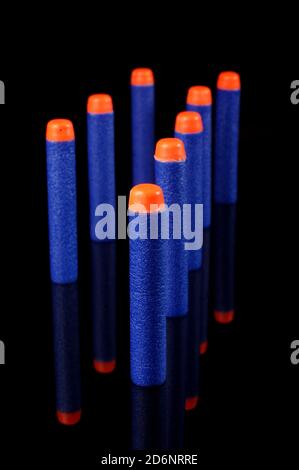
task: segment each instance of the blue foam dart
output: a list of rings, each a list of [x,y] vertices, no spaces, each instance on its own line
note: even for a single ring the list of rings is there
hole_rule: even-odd
[[[174,216],[176,209],[181,216],[183,212],[183,205],[186,201],[186,155],[184,145],[181,140],[173,138],[161,139],[157,144],[155,154],[155,170],[156,182],[163,190],[165,202],[169,209],[169,217],[170,225],[169,229],[170,237],[168,245],[167,265],[164,273],[169,277],[169,292],[167,305],[169,309],[167,313],[167,371],[166,392],[167,400],[166,404],[167,440],[168,448],[181,448],[183,445],[184,421],[186,354],[187,337],[188,289],[188,260],[187,253],[184,248],[184,242],[182,226],[182,216],[174,225]],[[173,228],[177,229],[178,233],[174,232]],[[180,236],[176,240],[174,236]]]
[[[165,202],[170,209],[172,205],[177,205],[177,209],[173,206],[174,213],[171,209],[169,212],[169,229],[170,239],[168,245],[167,267],[166,270],[169,276],[169,298],[167,316],[174,317],[186,315],[188,311],[188,261],[184,247],[182,224],[183,205],[186,201],[186,155],[183,142],[178,139],[172,138],[161,139],[157,144],[155,155],[155,168],[156,184],[162,188],[164,196]],[[174,223],[176,211],[181,214],[180,220]],[[174,231],[178,231],[177,235]]]
[[[47,128],[47,164],[48,198],[49,238],[50,246],[50,258],[51,278],[53,282],[63,284],[75,282],[78,276],[77,247],[77,219],[76,196],[76,178],[75,145],[74,132],[72,123],[68,120],[58,119],[49,122]]]
[[[237,202],[237,186],[238,164],[239,123],[240,103],[240,78],[238,74],[234,72],[224,72],[219,75],[217,86],[216,110],[215,133],[215,148],[214,171],[214,199],[215,203],[228,204],[233,204]]]
[[[131,124],[132,146],[132,180],[133,186],[142,183],[154,183],[154,163],[153,158],[155,142],[155,89],[153,72],[149,69],[140,68],[133,70],[131,78],[131,106],[132,120]]]
[[[115,176],[115,161],[114,138],[114,116],[112,99],[109,95],[103,94],[91,95],[88,100],[87,117],[88,145],[88,163],[90,214],[90,236],[93,241],[99,241],[96,232],[96,227],[99,220],[99,215],[96,215],[96,209],[101,204],[109,204],[115,207],[116,203]]]
[[[52,290],[53,331],[54,343],[55,372],[56,382],[56,403],[57,417],[61,424],[68,425],[74,425],[80,420],[81,416],[80,354],[79,349],[79,326],[78,303],[78,288],[77,283],[62,285],[52,283]]]
[[[114,115],[112,97],[106,94],[97,94],[89,97],[87,108],[88,147],[88,159],[90,218],[91,253],[92,279],[91,287],[92,305],[93,341],[93,364],[96,371],[105,374],[113,372],[116,366],[116,251],[115,240],[107,237],[111,236],[115,238],[115,234],[107,233],[103,230],[99,232],[97,228],[102,217],[106,217],[107,213],[102,211],[96,211],[100,204],[108,204],[114,208],[116,207],[115,170],[114,129]]]
[[[233,320],[235,313],[234,306],[235,260],[235,223],[238,183],[238,156],[240,97],[241,89],[240,76],[235,72],[223,72],[218,76],[217,87],[216,112],[215,145],[214,180],[215,224],[215,281],[214,314],[215,319],[220,323],[229,323]]]
[[[157,226],[161,229],[161,211],[157,210],[151,213],[150,204],[156,204],[160,207],[164,202],[163,193],[159,186],[151,184],[136,185],[131,191],[129,206],[130,222],[129,226],[130,244],[130,334],[131,378],[134,384],[143,387],[161,385],[166,381],[166,315],[169,289],[167,284],[168,280],[165,274],[165,267],[167,255],[167,240],[162,240],[160,229],[155,237],[151,239],[151,217],[157,222]],[[133,223],[138,225],[135,229]]]
[[[195,229],[195,223],[194,218],[196,204],[203,204],[203,146],[203,126],[201,116],[195,112],[188,111],[179,113],[176,120],[175,137],[183,141],[185,148],[187,157],[186,168],[187,192],[186,197],[188,204],[191,204],[191,227],[193,232]],[[201,268],[202,264],[202,248],[195,250],[189,250],[188,261],[189,270],[196,270]],[[202,241],[202,226],[200,226],[201,233],[196,234]]]
[[[197,112],[201,115],[203,123],[203,204],[203,225],[204,229],[203,244],[203,258],[202,281],[202,287],[201,291],[202,295],[201,305],[200,328],[200,339],[199,350],[201,354],[207,352],[208,342],[208,330],[209,308],[209,297],[210,255],[210,227],[211,223],[212,175],[212,96],[211,89],[205,86],[194,86],[189,89],[187,99],[187,110]]]

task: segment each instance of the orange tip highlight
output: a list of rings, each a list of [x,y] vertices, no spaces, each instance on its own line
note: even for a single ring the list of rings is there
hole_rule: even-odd
[[[94,365],[94,369],[99,373],[105,374],[109,374],[113,372],[116,368],[116,360],[109,361],[107,362],[94,360],[93,365]]]
[[[196,106],[208,106],[212,104],[212,93],[210,88],[205,86],[192,86],[194,87],[189,88],[187,98],[187,104],[193,105]]]
[[[240,76],[238,73],[231,71],[226,71],[228,72],[223,72],[219,75],[217,83],[217,88],[219,89],[231,91],[235,91],[240,90],[241,87]]]
[[[129,210],[133,212],[144,213],[158,212],[164,208],[164,197],[162,189],[158,185],[152,184],[140,184],[133,187],[130,193],[129,204]]]
[[[232,322],[234,318],[235,314],[234,310],[229,311],[225,312],[221,311],[214,311],[214,317],[217,322],[223,324],[227,324]]]
[[[192,398],[187,398],[185,402],[185,409],[186,411],[190,411],[196,408],[198,403],[199,399],[198,397],[190,397]]]
[[[202,355],[206,353],[208,348],[208,341],[204,341],[206,342],[202,342],[200,345],[199,349],[200,355]]]
[[[90,96],[88,99],[87,109],[88,113],[93,114],[101,114],[112,113],[113,111],[113,104],[111,96],[107,94],[97,94]]]
[[[46,135],[46,140],[54,142],[62,142],[71,141],[75,139],[75,135],[73,126],[72,122],[66,119],[56,119],[48,122],[47,126]]]
[[[183,141],[179,139],[175,138],[166,138],[159,140],[156,146],[155,159],[162,162],[181,162],[186,160],[186,156],[185,147]]]
[[[138,68],[132,71],[131,80],[131,85],[136,86],[149,86],[154,85],[154,75],[152,70],[148,68]]]
[[[68,426],[72,426],[78,424],[81,419],[81,410],[78,410],[80,411],[69,413],[68,413],[57,411],[57,418],[61,425],[62,424]]]
[[[199,133],[203,131],[203,126],[202,119],[199,113],[192,111],[183,111],[185,112],[180,112],[177,116],[175,126],[175,131],[182,134],[195,133]]]

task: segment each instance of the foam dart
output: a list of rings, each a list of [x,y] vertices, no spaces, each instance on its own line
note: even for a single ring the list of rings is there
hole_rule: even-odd
[[[201,306],[200,301],[201,297],[202,253],[202,249],[188,252],[189,282],[189,309],[187,333],[186,372],[186,394],[185,409],[188,411],[194,409],[197,405],[199,398],[199,383],[200,369],[198,349],[200,334],[199,328],[200,324]],[[176,137],[181,139],[184,143],[187,157],[187,201],[191,206],[193,217],[195,204],[202,204],[203,200],[203,172],[202,168],[203,164],[203,125],[201,117],[197,112],[192,111],[180,112],[176,118],[175,133]],[[195,229],[194,220],[192,216],[192,229]]]
[[[154,76],[151,69],[143,68],[136,68],[131,75],[131,125],[132,147],[132,180],[133,186],[142,183],[154,183],[154,166],[153,157],[155,145],[155,93]]]
[[[215,130],[215,147],[214,170],[214,202],[217,204],[233,204],[237,202],[237,184],[238,162],[239,124],[240,102],[240,75],[234,72],[223,72],[218,76],[216,103]]]
[[[217,88],[215,134],[214,188],[215,218],[215,283],[214,306],[214,317],[218,323],[229,323],[233,320],[235,313],[234,285],[235,281],[235,242],[236,212],[238,176],[238,153],[239,131],[240,97],[241,90],[240,77],[236,72],[223,72],[218,76]]]
[[[151,218],[156,219],[161,228],[161,214],[165,210],[163,192],[159,186],[152,184],[142,184],[134,187],[130,192],[129,209],[130,265],[130,342],[131,376],[132,382],[137,385],[146,387],[160,385],[166,381],[166,316],[168,297],[167,276],[165,279],[165,269],[167,254],[167,240],[161,239],[161,230],[157,232],[157,237],[151,238]]]
[[[175,130],[175,137],[183,141],[187,157],[186,168],[187,193],[186,195],[187,203],[191,205],[191,227],[194,232],[195,228],[195,224],[194,217],[196,204],[203,204],[203,181],[203,125],[201,117],[197,112],[187,111],[178,114],[176,119]],[[188,255],[189,259],[188,264],[190,270],[200,269],[202,266],[202,249],[198,249],[196,250],[190,250]],[[203,230],[201,226],[199,230]]]
[[[185,390],[186,349],[187,339],[186,335],[187,329],[188,297],[188,260],[184,245],[183,231],[181,226],[183,205],[186,201],[186,154],[183,142],[175,138],[164,138],[157,143],[155,154],[155,171],[156,183],[162,188],[165,201],[169,209],[169,227],[170,239],[168,245],[167,266],[165,270],[168,280],[167,284],[169,289],[167,305],[169,309],[167,313],[167,379],[166,383],[167,407],[166,419],[167,423],[167,442],[168,448],[180,448],[183,444],[184,416]],[[180,219],[173,217],[179,213]]]
[[[208,322],[209,316],[210,266],[211,213],[212,185],[212,97],[211,88],[204,86],[193,86],[188,90],[187,101],[187,110],[197,112],[201,115],[203,123],[203,214],[203,242],[202,255],[203,259],[202,278],[202,287],[201,291],[202,297],[202,302],[200,321],[200,339],[199,350],[200,354],[204,354],[207,350],[208,346]]]
[[[77,218],[76,195],[76,173],[75,150],[75,138],[73,126],[70,121],[62,119],[56,119],[49,122],[47,126],[46,139],[47,165],[48,203],[49,236],[50,252],[50,265],[52,282],[62,284],[76,282],[78,274],[77,243]]]
[[[87,129],[88,153],[89,200],[90,214],[90,232],[91,240],[98,241],[96,229],[99,218],[95,211],[100,204],[109,204],[115,207],[116,201],[115,176],[114,126],[114,116],[112,98],[106,94],[96,94],[89,97],[87,107]]]
[[[116,253],[115,240],[102,238],[97,229],[100,219],[97,210],[100,204],[108,204],[115,209],[116,203],[115,173],[114,124],[114,115],[112,97],[106,94],[96,94],[89,97],[87,107],[88,163],[90,220],[91,254],[92,280],[91,284],[93,341],[93,365],[95,370],[100,373],[107,374],[113,372],[116,366]]]
[[[79,329],[77,286],[78,266],[77,257],[77,233],[76,184],[75,153],[75,139],[73,125],[69,120],[57,119],[49,122],[47,126],[46,139],[47,161],[48,203],[50,254],[50,261],[52,285],[53,330],[57,417],[60,423],[66,425],[73,425],[80,421],[81,414],[80,384]]]

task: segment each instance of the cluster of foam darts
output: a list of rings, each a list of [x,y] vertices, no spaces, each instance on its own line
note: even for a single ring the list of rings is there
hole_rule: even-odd
[[[240,98],[240,76],[234,72],[222,72],[218,77],[214,115],[211,89],[205,86],[193,86],[188,91],[186,109],[176,116],[174,136],[155,142],[155,88],[153,72],[149,69],[135,69],[131,77],[132,154],[132,174],[133,186],[130,192],[128,214],[130,222],[138,215],[138,224],[148,236],[136,237],[136,223],[134,236],[130,236],[130,330],[131,380],[137,387],[159,387],[176,374],[176,388],[180,390],[182,412],[196,407],[200,393],[200,356],[207,352],[209,308],[212,302],[214,319],[221,324],[232,322],[234,315],[234,266],[235,222],[237,195],[237,170]],[[50,261],[52,288],[57,407],[57,415],[60,422],[67,425],[76,424],[81,418],[79,328],[77,301],[77,281],[78,277],[75,136],[73,125],[69,120],[55,119],[47,124],[47,161]],[[114,138],[114,110],[111,96],[103,94],[89,96],[87,107],[87,162],[89,173],[90,229],[92,263],[92,304],[94,369],[100,373],[112,373],[116,366],[115,239],[98,240],[96,228],[99,218],[98,208],[100,204],[116,205]],[[181,214],[190,207],[190,231],[195,238],[199,229],[202,233],[202,244],[187,250],[183,227],[178,236],[162,237],[161,228],[166,209],[174,205],[182,209]],[[211,226],[213,230],[214,286],[210,285],[210,252]],[[171,235],[178,230],[178,218],[172,210],[168,218]],[[200,229],[196,221],[199,206],[204,210]]]

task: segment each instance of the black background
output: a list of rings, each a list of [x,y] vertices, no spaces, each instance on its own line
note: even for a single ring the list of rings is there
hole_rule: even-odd
[[[0,371],[0,426],[3,427],[3,452],[14,442],[15,450],[9,454],[10,462],[55,463],[83,461],[89,467],[95,464],[100,456],[110,453],[127,455],[130,449],[130,381],[128,367],[128,274],[127,274],[127,242],[118,242],[118,361],[116,375],[99,378],[91,368],[89,301],[89,239],[88,239],[87,161],[86,161],[86,99],[91,93],[107,92],[113,95],[116,116],[116,162],[118,195],[127,195],[130,188],[130,70],[136,66],[153,67],[157,84],[157,139],[173,134],[175,115],[183,109],[188,87],[200,83],[215,87],[218,72],[230,69],[240,72],[242,81],[241,134],[240,135],[239,207],[238,206],[237,313],[235,323],[225,328],[210,323],[210,350],[203,361],[204,386],[201,406],[187,417],[185,449],[200,452],[202,461],[214,463],[216,458],[227,469],[233,463],[266,462],[281,453],[285,463],[296,449],[296,435],[291,426],[298,427],[298,366],[291,366],[289,344],[299,336],[297,306],[291,294],[296,292],[295,231],[296,210],[291,205],[296,199],[299,106],[290,105],[290,83],[299,76],[276,65],[249,60],[235,62],[204,62],[185,55],[178,61],[138,58],[135,62],[115,57],[108,62],[93,63],[92,79],[77,79],[77,75],[65,69],[50,76],[44,71],[22,81],[1,77],[6,83],[6,105],[1,107],[2,308],[0,317],[0,337],[6,344],[6,364]],[[52,371],[51,305],[48,260],[45,142],[44,142],[46,121],[58,116],[73,119],[77,138],[81,337],[82,338],[83,422],[74,429],[64,429],[55,423],[55,391]],[[290,276],[285,260],[293,265],[295,276]]]

